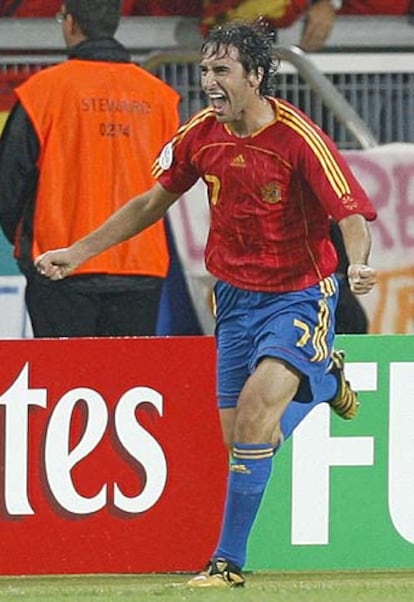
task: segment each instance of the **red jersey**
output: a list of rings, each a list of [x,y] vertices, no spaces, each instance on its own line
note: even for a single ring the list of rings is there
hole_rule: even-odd
[[[201,177],[207,185],[211,214],[211,225],[205,252],[206,267],[216,277],[237,287],[255,291],[284,292],[304,289],[315,284],[336,270],[337,256],[329,235],[329,215],[337,221],[352,214],[362,214],[368,221],[376,218],[375,210],[334,144],[321,129],[299,110],[281,99],[269,99],[275,106],[275,119],[250,137],[239,137],[233,134],[228,126],[217,121],[211,107],[201,111],[180,128],[177,134],[165,148],[154,164],[154,173],[163,187],[171,192],[184,193]]]

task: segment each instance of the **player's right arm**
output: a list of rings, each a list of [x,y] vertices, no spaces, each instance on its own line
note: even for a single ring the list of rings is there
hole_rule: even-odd
[[[148,227],[164,216],[170,206],[179,198],[180,194],[169,192],[158,183],[149,191],[133,198],[112,215],[99,227],[74,243],[66,248],[48,251],[35,259],[35,266],[39,272],[53,280],[60,280],[69,274],[81,264],[111,247],[134,236]]]

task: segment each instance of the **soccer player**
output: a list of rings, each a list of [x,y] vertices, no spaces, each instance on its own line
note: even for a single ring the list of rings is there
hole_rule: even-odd
[[[368,264],[370,236],[366,221],[376,218],[376,212],[332,141],[304,114],[286,102],[268,94],[276,68],[272,58],[273,38],[261,25],[232,24],[210,31],[201,48],[201,84],[211,104],[183,125],[155,162],[154,169],[158,181],[151,191],[134,198],[97,229],[68,248],[48,252],[37,259],[37,270],[53,279],[61,279],[87,259],[136,234],[164,215],[170,206],[201,177],[207,183],[212,223],[205,251],[206,266],[216,278],[218,373],[218,402],[224,439],[231,451],[227,495],[220,539],[206,569],[188,583],[193,587],[235,587],[244,585],[242,570],[245,563],[248,538],[270,475],[272,460],[282,442],[317,403],[328,402],[335,411],[347,420],[356,414],[358,401],[344,377],[343,354],[333,351],[335,307],[339,290],[335,275],[337,256],[329,234],[330,215],[339,223],[350,262],[348,276],[352,290],[359,295],[370,292],[377,274]]]

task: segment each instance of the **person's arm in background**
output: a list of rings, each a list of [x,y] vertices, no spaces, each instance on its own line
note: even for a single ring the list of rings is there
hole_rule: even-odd
[[[13,244],[17,227],[22,217],[25,205],[34,199],[37,186],[38,176],[37,160],[39,153],[39,142],[31,122],[20,103],[16,103],[13,108],[6,122],[0,141],[0,225],[9,242]]]
[[[305,51],[310,52],[320,50],[324,45],[332,31],[336,20],[336,11],[340,9],[342,5],[342,0],[312,0],[306,14],[304,26],[300,42],[300,47]]]

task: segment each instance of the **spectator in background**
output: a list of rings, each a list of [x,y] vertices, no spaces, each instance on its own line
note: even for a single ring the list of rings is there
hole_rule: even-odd
[[[14,246],[19,267],[27,279],[26,301],[35,337],[86,336],[125,336],[154,334],[162,285],[168,269],[169,256],[163,221],[156,222],[151,229],[95,261],[89,262],[65,282],[53,282],[39,275],[33,265],[33,258],[48,248],[67,245],[96,226],[118,208],[132,195],[142,192],[152,185],[151,167],[153,158],[178,126],[178,94],[159,79],[131,63],[129,53],[114,37],[120,18],[120,0],[67,0],[57,17],[68,49],[69,60],[37,73],[16,89],[18,100],[6,123],[0,143],[0,224],[7,238]]]
[[[401,15],[408,14],[410,0],[203,0],[203,10],[201,27],[204,35],[210,28],[229,21],[238,19],[250,22],[261,16],[271,25],[276,28],[288,27],[300,18],[304,18],[304,25],[302,34],[299,44],[304,51],[317,51],[323,47],[334,27],[337,15]]]
[[[236,20],[254,22],[257,18],[261,16],[268,22],[276,27],[286,27],[294,23],[303,13],[307,7],[307,0],[203,0],[202,5],[202,30],[205,35],[210,29],[218,25],[224,24]]]
[[[405,15],[409,13],[409,8],[410,0],[317,0],[312,2],[305,12],[305,21],[300,46],[306,51],[315,51],[319,50],[323,47],[334,27],[337,15],[358,15],[362,16],[399,15]]]

